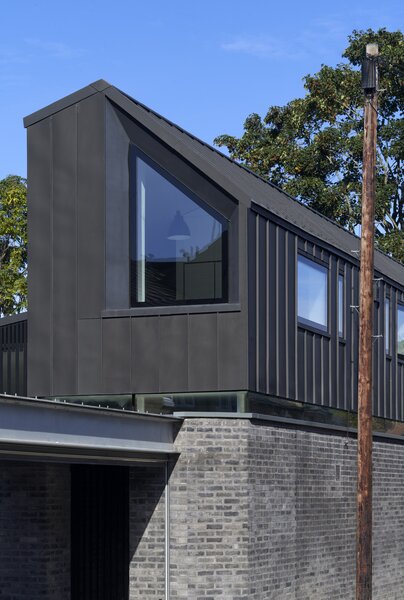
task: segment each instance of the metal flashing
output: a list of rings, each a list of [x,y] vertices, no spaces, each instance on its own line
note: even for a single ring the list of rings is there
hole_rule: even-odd
[[[24,321],[28,319],[28,312],[25,312],[21,313],[9,315],[8,315],[1,317],[0,318],[0,327],[14,323],[16,323]]]
[[[103,91],[111,86],[105,80],[100,79],[77,91],[41,109],[30,114],[23,119],[24,127],[27,128],[36,123],[54,114],[95,94]]]

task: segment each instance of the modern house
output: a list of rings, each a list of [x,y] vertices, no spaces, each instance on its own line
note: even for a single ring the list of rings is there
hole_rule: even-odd
[[[27,117],[29,206],[29,312],[1,319],[0,404],[0,551],[0,598],[84,600],[185,599],[196,600],[353,599],[355,572],[355,476],[358,349],[359,239],[106,82],[101,80]],[[378,251],[375,255],[374,384],[373,405],[375,442],[374,557],[376,600],[404,597],[404,266]]]

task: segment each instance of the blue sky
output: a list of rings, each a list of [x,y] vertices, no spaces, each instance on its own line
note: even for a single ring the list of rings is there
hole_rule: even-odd
[[[0,47],[0,178],[10,173],[26,175],[25,132],[21,123],[24,116],[100,78],[107,80],[208,142],[221,133],[241,134],[245,117],[252,112],[264,114],[270,104],[282,104],[303,93],[302,76],[317,71],[321,63],[336,65],[347,42],[347,36],[353,29],[386,27],[392,30],[402,28],[404,15],[401,1],[345,0],[335,3],[306,0],[285,2],[226,0],[132,0],[98,1],[3,0],[1,9],[2,21]]]

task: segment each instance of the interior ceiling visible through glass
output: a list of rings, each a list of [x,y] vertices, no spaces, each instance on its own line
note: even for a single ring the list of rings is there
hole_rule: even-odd
[[[138,156],[136,162],[136,282],[134,295],[132,289],[132,303],[167,304],[195,301],[218,301],[224,298],[223,276],[224,246],[224,236],[227,221],[205,205],[194,200]]]

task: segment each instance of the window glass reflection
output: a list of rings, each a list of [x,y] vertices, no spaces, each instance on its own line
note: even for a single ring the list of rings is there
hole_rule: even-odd
[[[404,356],[404,305],[398,305],[397,331],[397,350],[399,354]]]
[[[338,324],[339,336],[342,337],[344,336],[344,280],[344,276],[340,274],[338,277]]]
[[[131,293],[133,306],[142,303],[153,305],[177,304],[204,301],[215,302],[224,301],[226,292],[225,269],[227,221],[205,204],[184,191],[157,168],[153,167],[139,156],[136,156],[136,176],[135,243],[132,247],[136,251],[131,261],[132,277]]]
[[[298,256],[298,314],[299,322],[317,327],[326,330],[328,322],[327,313],[328,269],[317,263],[302,256]]]
[[[385,349],[387,354],[390,354],[390,302],[388,298],[386,298],[385,301]]]

